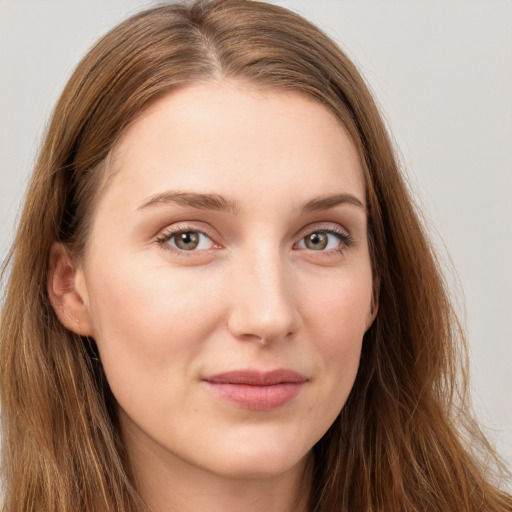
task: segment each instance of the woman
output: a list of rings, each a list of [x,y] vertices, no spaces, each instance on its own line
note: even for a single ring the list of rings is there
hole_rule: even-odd
[[[343,510],[511,510],[511,500],[496,488],[468,444],[492,453],[474,423],[460,414],[466,390],[456,388],[457,346],[463,339],[430,248],[399,172],[386,130],[364,82],[349,59],[315,27],[287,10],[258,2],[232,0],[159,7],[134,16],[103,37],[78,66],[55,109],[27,196],[11,258],[11,270],[3,313],[1,347],[5,510],[105,511],[230,510],[338,511]]]

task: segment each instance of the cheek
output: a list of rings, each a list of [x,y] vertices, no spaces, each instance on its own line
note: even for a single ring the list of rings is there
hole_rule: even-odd
[[[313,325],[318,335],[318,340],[325,340],[327,347],[335,351],[342,351],[353,343],[360,343],[371,317],[372,277],[368,265],[360,265],[360,268],[347,268],[313,283],[311,279],[300,284],[300,289],[311,290],[308,294],[304,294],[302,306],[304,312],[303,317]]]
[[[309,328],[311,342],[315,346],[321,372],[326,378],[323,394],[324,401],[332,403],[332,415],[337,416],[352,387],[358,370],[363,338],[370,320],[372,285],[371,273],[364,268],[359,272],[348,272],[335,279],[325,280],[322,287],[317,287],[304,307],[306,312],[304,317]]]
[[[170,375],[169,369],[176,369],[174,376],[187,365],[177,365],[190,360],[214,329],[219,313],[219,302],[216,298],[219,285],[215,278],[206,280],[197,275],[192,281],[190,272],[138,265],[133,262],[125,266],[119,262],[115,265],[103,265],[111,271],[107,273],[97,273],[90,284],[94,292],[91,296],[90,310],[93,321],[95,337],[106,374],[113,390],[125,380],[137,381],[140,390],[154,382],[157,375]],[[134,379],[125,379],[128,374]]]

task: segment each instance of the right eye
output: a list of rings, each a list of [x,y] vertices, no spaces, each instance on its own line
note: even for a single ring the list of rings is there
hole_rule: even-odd
[[[217,245],[212,241],[208,235],[199,230],[186,227],[180,227],[165,231],[157,237],[157,242],[164,250],[170,250],[182,253],[191,253],[214,248]]]

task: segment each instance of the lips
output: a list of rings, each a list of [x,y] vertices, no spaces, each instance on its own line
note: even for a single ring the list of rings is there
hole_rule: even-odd
[[[202,380],[216,396],[229,402],[234,405],[245,409],[259,411],[269,411],[284,406],[296,397],[308,381],[307,377],[295,371],[286,369],[278,369],[267,372],[263,372],[256,370],[239,370],[227,372],[206,377]]]

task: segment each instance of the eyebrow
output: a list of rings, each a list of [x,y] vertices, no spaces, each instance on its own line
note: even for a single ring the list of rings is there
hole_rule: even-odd
[[[149,197],[137,210],[145,209],[160,204],[175,204],[179,206],[187,206],[199,209],[206,210],[227,212],[237,216],[242,211],[242,207],[238,202],[218,194],[188,192],[172,191],[167,191]],[[367,214],[367,209],[360,199],[351,194],[345,193],[326,195],[314,198],[299,206],[298,210],[299,214],[304,214],[331,209],[341,204],[351,204],[360,208]]]

